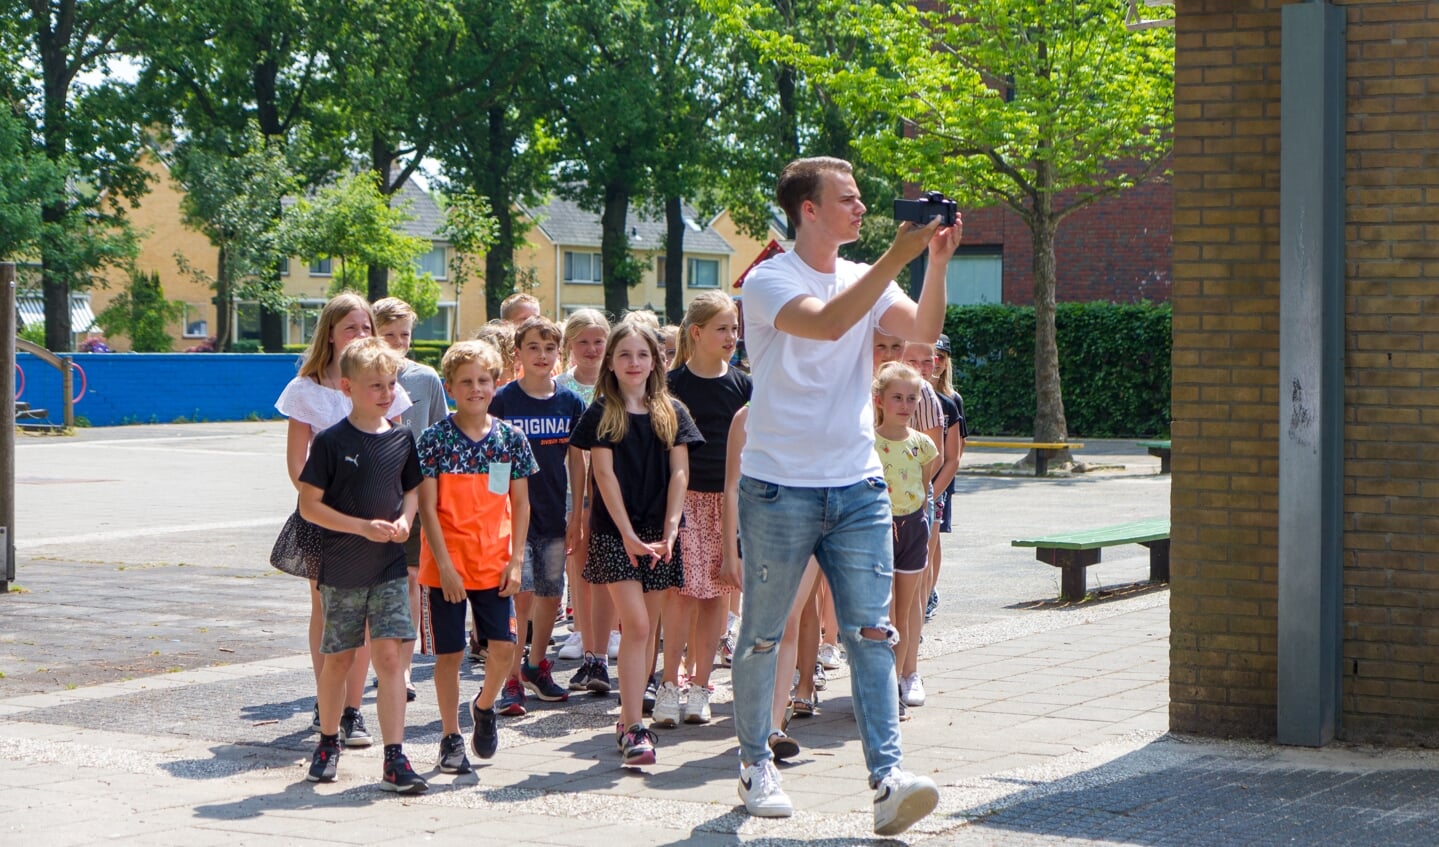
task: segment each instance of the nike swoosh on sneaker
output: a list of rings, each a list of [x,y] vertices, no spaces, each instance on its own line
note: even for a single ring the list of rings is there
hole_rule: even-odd
[[[747,792],[752,790],[752,781],[744,778],[740,779],[741,784]]]

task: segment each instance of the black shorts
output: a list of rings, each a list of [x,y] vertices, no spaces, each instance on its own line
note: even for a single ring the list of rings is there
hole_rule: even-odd
[[[893,518],[894,562],[894,570],[898,573],[915,573],[923,571],[927,565],[929,534],[930,525],[927,508],[922,508],[912,513]]]
[[[512,598],[499,596],[499,588],[467,590],[467,600],[456,603],[446,601],[441,588],[421,586],[420,636],[422,653],[429,655],[443,655],[461,652],[467,648],[466,605],[471,612],[478,637],[487,641],[517,642],[517,623]]]

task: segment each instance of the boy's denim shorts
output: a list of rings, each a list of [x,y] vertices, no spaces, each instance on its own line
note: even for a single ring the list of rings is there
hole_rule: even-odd
[[[521,592],[533,592],[535,596],[543,598],[558,598],[563,595],[566,563],[566,541],[564,537],[526,540],[522,570]]]
[[[410,609],[407,577],[402,577],[372,586],[357,588],[338,588],[320,584],[318,589],[321,596],[324,624],[320,648],[321,654],[335,654],[359,648],[365,643],[367,623],[371,640],[389,638],[405,641],[414,640],[416,636]]]

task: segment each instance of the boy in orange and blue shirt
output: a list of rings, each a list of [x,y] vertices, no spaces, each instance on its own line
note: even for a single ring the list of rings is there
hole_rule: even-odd
[[[478,636],[489,641],[491,667],[508,668],[518,635],[512,598],[519,590],[529,517],[528,478],[538,470],[527,440],[516,428],[488,413],[503,363],[497,350],[485,342],[467,341],[450,346],[441,363],[447,392],[457,411],[424,431],[418,444],[422,480],[419,492],[419,512],[424,530],[420,565],[422,650],[436,656],[434,678],[442,725],[439,769],[446,773],[470,773],[471,769],[458,728],[459,674],[467,642],[465,614],[468,604]],[[495,701],[505,680],[504,673],[487,673],[483,688],[470,705],[474,724],[472,747],[479,758],[492,758],[498,746]]]

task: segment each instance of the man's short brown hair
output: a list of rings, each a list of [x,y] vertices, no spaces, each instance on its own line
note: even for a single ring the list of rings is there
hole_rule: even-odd
[[[848,161],[833,157],[822,156],[793,160],[784,167],[779,177],[776,192],[776,199],[796,231],[801,225],[800,209],[806,200],[818,203],[824,174],[829,173],[853,174],[853,167]]]

